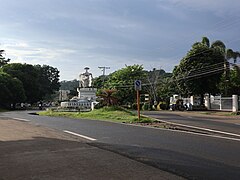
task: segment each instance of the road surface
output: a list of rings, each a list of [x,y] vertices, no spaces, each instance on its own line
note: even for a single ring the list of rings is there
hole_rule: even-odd
[[[175,112],[169,111],[144,111],[143,114],[157,119],[169,122],[176,123],[193,126],[221,131],[230,133],[239,134],[240,136],[240,118],[238,117],[228,116],[230,117],[224,116],[214,116],[197,114],[193,112],[181,112],[173,111]]]
[[[23,111],[19,112],[9,112],[0,115],[21,120],[30,120],[31,123],[45,126],[59,130],[70,132],[85,136],[94,139],[91,143],[93,146],[120,154],[129,158],[175,174],[190,179],[239,179],[240,175],[240,140],[234,139],[220,138],[202,135],[176,131],[141,127],[115,123],[101,121],[87,120],[82,119],[80,120],[66,118],[46,117],[42,116],[30,115],[28,111]]]

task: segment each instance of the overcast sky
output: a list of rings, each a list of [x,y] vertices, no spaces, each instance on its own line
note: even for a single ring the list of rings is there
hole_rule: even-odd
[[[94,77],[101,75],[102,73],[98,66],[108,66],[112,69],[107,70],[107,74],[124,67],[126,65],[143,64],[144,68],[148,70],[155,68],[161,68],[169,72],[177,65],[182,57],[184,57],[194,42],[200,41],[203,36],[209,37],[210,41],[221,40],[225,43],[228,48],[240,51],[240,0],[0,0],[1,4],[0,19],[0,49],[5,49],[7,58],[11,58],[11,62],[17,62],[33,64],[46,64],[56,67],[60,70],[60,80],[71,80],[76,79],[86,66],[90,67],[90,72],[92,72]]]

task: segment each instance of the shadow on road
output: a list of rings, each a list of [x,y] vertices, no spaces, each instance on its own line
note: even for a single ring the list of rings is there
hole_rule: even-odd
[[[83,142],[41,137],[34,137],[33,139],[12,141],[0,141],[0,180],[23,179],[90,179],[129,179],[130,176],[133,179],[178,179],[179,177],[160,170],[117,154],[112,152],[107,151]]]
[[[94,143],[94,146],[110,151],[114,152],[143,163],[148,164],[159,169],[170,172],[189,179],[229,179],[234,180],[234,179],[238,180],[240,176],[240,168],[238,167],[232,166],[212,160],[191,156],[188,154],[180,153],[176,151],[167,150],[163,149],[149,148],[145,148],[137,146],[116,145],[112,145],[100,143]]]

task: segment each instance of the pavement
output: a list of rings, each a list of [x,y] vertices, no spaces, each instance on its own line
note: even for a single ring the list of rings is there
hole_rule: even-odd
[[[195,130],[199,129],[200,131],[204,130],[205,132],[210,132],[224,134],[228,135],[232,134],[237,137],[240,137],[240,116],[233,116],[228,112],[206,111],[204,112],[198,111],[148,111],[143,111],[142,114],[155,118],[161,121],[162,122],[166,122],[170,124],[174,124],[180,127],[188,127],[193,130]]]
[[[183,179],[183,178],[143,163],[134,160],[116,153],[101,149],[93,145],[84,139],[67,134],[63,132],[37,125],[32,124],[28,122],[23,122],[1,117],[0,120],[0,180],[12,180],[35,179],[33,180],[44,179],[48,180],[57,179],[77,180],[80,179],[158,179]]]

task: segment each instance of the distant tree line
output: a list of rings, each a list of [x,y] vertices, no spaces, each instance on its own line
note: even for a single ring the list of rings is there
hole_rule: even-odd
[[[2,55],[3,51],[1,51],[0,62],[0,107],[8,107],[13,106],[17,103],[25,102],[30,104],[35,103],[49,96],[59,89],[60,85],[59,80],[59,72],[57,68],[52,67],[48,65],[35,65],[16,63],[9,63],[9,59],[6,60]]]

